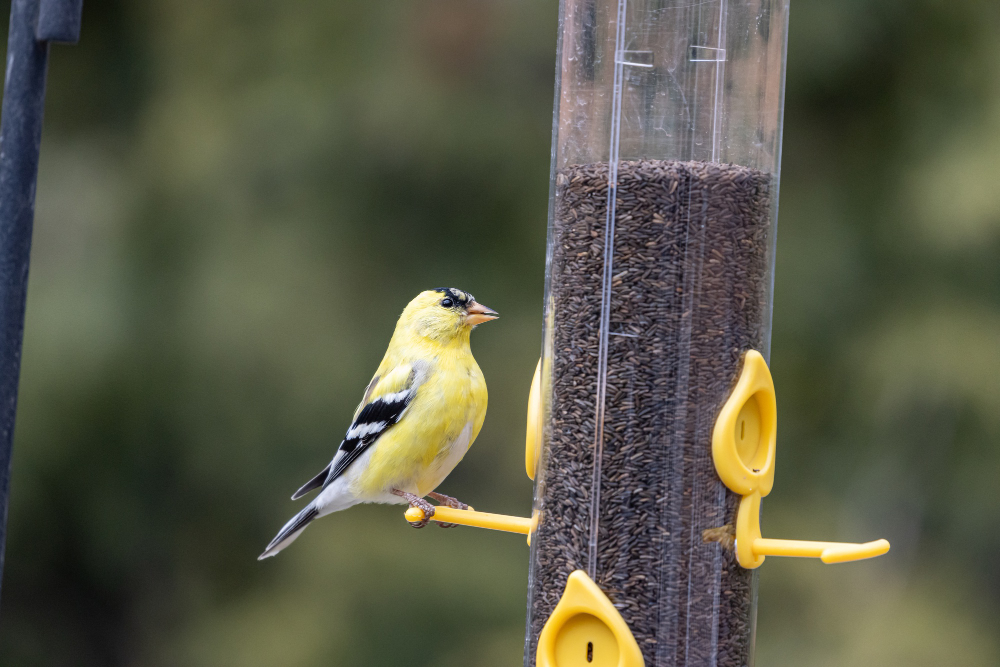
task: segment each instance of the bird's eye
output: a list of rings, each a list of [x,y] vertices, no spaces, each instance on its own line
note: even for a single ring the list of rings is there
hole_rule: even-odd
[[[445,308],[449,308],[453,307],[454,303],[452,299],[448,298],[446,298],[442,300],[440,305]]]

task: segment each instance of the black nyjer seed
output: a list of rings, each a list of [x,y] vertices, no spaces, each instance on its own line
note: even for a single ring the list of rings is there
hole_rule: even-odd
[[[609,171],[607,163],[572,166],[558,172],[552,233],[549,304],[551,392],[535,499],[541,518],[533,541],[526,665],[533,665],[538,635],[563,592],[568,575],[575,569],[589,570],[628,624],[644,655],[647,667],[709,666],[740,667],[749,663],[752,638],[755,578],[735,561],[730,536],[739,499],[719,481],[710,455],[714,420],[737,378],[744,351],[763,347],[768,319],[768,248],[771,214],[771,176],[753,169],[714,162],[637,161],[619,163],[610,272],[605,265]],[[610,281],[605,395],[602,436],[596,408],[601,340],[602,286]],[[601,450],[595,560],[590,563],[594,460],[598,440]]]

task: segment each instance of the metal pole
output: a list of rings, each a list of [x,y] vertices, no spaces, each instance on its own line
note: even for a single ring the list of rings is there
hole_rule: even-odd
[[[49,41],[76,43],[79,35],[83,0],[12,0],[0,128],[0,578],[3,571],[12,447],[20,367],[37,172],[41,137]]]

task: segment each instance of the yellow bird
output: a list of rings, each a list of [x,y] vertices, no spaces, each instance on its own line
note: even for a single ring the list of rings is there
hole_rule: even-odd
[[[292,495],[293,501],[318,488],[320,493],[282,528],[258,559],[272,557],[293,542],[313,519],[362,503],[407,503],[424,511],[426,519],[411,525],[423,528],[435,511],[425,496],[451,507],[466,509],[468,505],[434,491],[457,465],[481,431],[487,408],[487,387],[482,373],[470,350],[470,333],[476,325],[498,318],[498,313],[476,302],[472,295],[454,288],[439,288],[422,292],[407,305],[399,319],[382,362],[365,390],[350,427],[329,465]]]

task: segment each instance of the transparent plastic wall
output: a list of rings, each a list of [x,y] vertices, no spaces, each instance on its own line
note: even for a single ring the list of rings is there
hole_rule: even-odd
[[[724,486],[714,470],[710,447],[714,421],[736,379],[745,350],[757,349],[768,358],[774,235],[778,187],[788,0],[561,0],[542,374],[543,420],[535,493],[538,528],[533,536],[525,665],[534,665],[537,639],[573,570],[584,569],[618,608],[641,648],[647,666],[736,666],[752,664],[756,582],[753,573],[738,566],[733,551],[733,526],[739,498]]]

